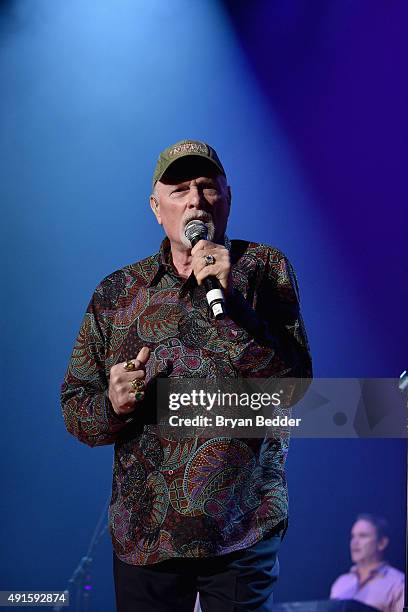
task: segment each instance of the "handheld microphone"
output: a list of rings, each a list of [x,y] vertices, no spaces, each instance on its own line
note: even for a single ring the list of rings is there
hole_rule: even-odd
[[[206,298],[213,316],[217,319],[223,318],[226,314],[226,309],[224,296],[221,285],[216,277],[210,276],[202,280],[206,291]],[[197,244],[199,240],[207,240],[208,235],[208,231],[207,227],[203,221],[196,219],[187,223],[185,229],[185,235],[193,247]]]

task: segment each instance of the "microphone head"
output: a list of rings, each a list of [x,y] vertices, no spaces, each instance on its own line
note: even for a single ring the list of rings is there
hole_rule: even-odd
[[[208,229],[205,223],[201,220],[197,219],[193,219],[186,224],[184,232],[187,239],[193,245],[200,240],[207,240],[208,234]]]

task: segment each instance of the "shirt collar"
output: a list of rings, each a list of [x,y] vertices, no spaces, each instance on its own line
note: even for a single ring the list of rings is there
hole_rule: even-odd
[[[154,257],[154,261],[152,269],[147,281],[148,286],[150,287],[157,284],[162,276],[167,273],[174,277],[178,277],[178,273],[173,263],[171,251],[171,247],[169,239],[166,237],[162,242],[158,253]]]
[[[151,272],[147,279],[147,284],[150,288],[153,285],[157,284],[161,277],[166,273],[178,276],[177,271],[174,266],[171,253],[171,247],[169,239],[165,237],[160,246],[159,252],[155,255]],[[231,243],[228,237],[225,234],[225,245],[228,250],[231,250]]]
[[[389,566],[387,562],[385,561],[384,561],[370,571],[369,579],[378,574],[386,575]],[[358,575],[357,566],[358,565],[355,565],[350,568],[350,572],[354,573]]]

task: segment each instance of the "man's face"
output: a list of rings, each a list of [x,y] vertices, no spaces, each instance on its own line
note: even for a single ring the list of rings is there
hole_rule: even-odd
[[[188,250],[192,247],[184,235],[184,229],[187,223],[193,219],[202,219],[209,229],[208,239],[217,242],[221,242],[225,233],[230,207],[230,191],[224,176],[218,174],[207,164],[199,161],[192,164],[189,159],[187,163],[179,164],[175,167],[177,162],[170,167],[172,171],[156,183],[155,191],[149,202],[159,224],[163,225],[164,230],[172,245],[179,250]]]
[[[382,553],[388,543],[388,538],[384,538],[378,539],[376,527],[371,522],[360,519],[354,524],[351,531],[350,550],[353,563],[361,564],[378,561],[382,558]]]

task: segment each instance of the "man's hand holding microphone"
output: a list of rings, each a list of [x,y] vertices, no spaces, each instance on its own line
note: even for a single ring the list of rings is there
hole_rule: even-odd
[[[232,285],[231,266],[229,252],[225,246],[217,244],[207,240],[207,227],[203,221],[198,219],[188,222],[185,228],[185,235],[192,245],[192,268],[198,284],[203,284],[206,290],[206,296],[213,318],[223,318],[226,314],[225,298],[232,292]]]

